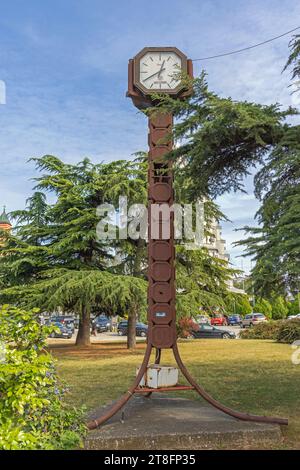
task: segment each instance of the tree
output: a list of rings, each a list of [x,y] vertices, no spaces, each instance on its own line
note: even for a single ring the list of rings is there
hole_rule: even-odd
[[[300,90],[300,35],[298,34],[299,35],[294,35],[292,40],[290,42],[290,46],[291,52],[287,62],[284,68],[284,70],[292,66],[292,75],[291,80],[298,79],[295,83],[296,89]]]
[[[255,192],[262,204],[256,215],[259,227],[246,227],[242,228],[251,236],[245,240],[237,243],[246,247],[245,255],[253,256],[256,264],[252,272],[253,286],[256,294],[274,298],[278,293],[285,295],[292,293],[296,295],[299,288],[299,279],[300,243],[299,239],[300,223],[300,125],[284,127],[284,132],[280,139],[272,149],[263,168],[259,171],[255,178]],[[292,66],[292,80],[300,77],[300,35],[295,35],[290,43],[291,52],[284,69]],[[299,92],[299,80],[296,84]]]
[[[17,221],[13,230],[4,232],[1,236],[3,242],[0,247],[1,252],[0,263],[0,284],[2,288],[9,287],[15,285],[25,285],[33,281],[38,274],[49,267],[49,261],[47,258],[47,248],[45,245],[44,239],[48,229],[47,226],[48,222],[47,215],[48,206],[46,202],[46,198],[44,194],[40,192],[34,192],[32,196],[26,200],[26,209],[12,212],[11,217]]]
[[[255,312],[264,314],[267,318],[271,318],[272,316],[272,306],[269,301],[263,298],[261,298],[255,303],[254,310]]]
[[[288,311],[288,307],[286,303],[284,298],[281,296],[274,298],[271,303],[272,307],[272,318],[275,320],[283,319],[287,317]]]
[[[193,317],[199,314],[199,310],[213,311],[221,308],[225,306],[225,298],[228,293],[228,287],[226,283],[230,278],[234,271],[228,267],[228,263],[226,261],[210,256],[208,252],[205,248],[198,250],[188,250],[183,246],[178,245],[176,249],[176,277],[177,299],[177,319],[184,317]]]
[[[282,190],[279,194],[273,219],[272,234],[268,228],[272,211],[271,205],[276,199],[276,193],[269,187],[274,196],[267,209],[268,218],[259,220],[260,228],[244,227],[252,236],[246,241],[247,249],[246,256],[253,255],[256,262],[254,281],[254,288],[256,295],[273,296],[272,289],[279,289],[282,294],[291,282],[293,293],[298,282],[298,253],[299,227],[298,223],[299,205],[299,186],[292,187],[294,181],[298,182],[299,166],[299,126],[293,126],[286,121],[287,117],[297,114],[296,109],[281,110],[279,105],[264,106],[259,104],[242,101],[238,102],[228,98],[222,98],[209,91],[204,73],[190,84],[193,88],[193,95],[186,101],[176,100],[169,96],[154,95],[158,102],[158,108],[162,111],[172,111],[177,118],[172,134],[177,143],[177,148],[166,157],[174,160],[181,179],[188,183],[188,189],[191,198],[206,196],[213,198],[228,191],[244,191],[243,180],[253,166],[262,168],[255,180],[257,196],[262,188],[262,199],[264,190],[277,176],[269,174],[278,170],[270,168],[272,160],[281,166],[282,178],[278,178],[278,185]],[[278,219],[282,200],[286,214]],[[287,230],[291,230],[291,236],[287,235]],[[294,49],[294,58],[298,54]]]
[[[118,245],[106,240],[98,240],[96,236],[96,227],[99,219],[95,210],[99,205],[108,201],[113,201],[121,194],[132,196],[145,190],[144,170],[137,163],[124,161],[94,165],[87,159],[76,165],[70,165],[53,156],[45,156],[35,160],[38,169],[45,172],[41,177],[37,178],[37,190],[42,191],[51,191],[56,197],[54,204],[47,206],[45,216],[46,223],[37,223],[37,210],[33,214],[31,204],[26,210],[15,214],[21,224],[13,235],[6,235],[6,245],[0,248],[3,255],[0,259],[0,270],[2,282],[8,289],[2,289],[1,297],[7,301],[18,299],[21,305],[30,305],[33,300],[39,305],[40,282],[45,283],[56,280],[62,282],[60,289],[65,290],[67,285],[71,292],[73,288],[72,275],[75,284],[81,271],[87,271],[98,280],[98,270],[103,274],[115,271],[114,258]],[[83,301],[80,305],[80,319],[77,345],[88,345],[90,341],[90,304],[84,302],[85,296],[82,289]],[[78,313],[79,303],[72,304],[67,301],[69,292],[65,291],[64,303],[58,305],[53,298],[45,297],[49,303],[42,305],[46,310],[51,311],[58,307],[69,311],[73,309]],[[70,282],[64,285],[65,278],[60,276],[61,270],[67,270]],[[113,282],[108,284],[113,290]],[[101,304],[96,305],[101,312]],[[137,309],[134,296],[133,303]],[[117,275],[114,279],[118,282]],[[33,236],[27,236],[32,232]]]
[[[231,293],[227,295],[226,300],[226,309],[227,313],[232,314],[236,314],[241,315],[243,316],[251,313],[252,311],[252,307],[249,301],[249,299],[247,295],[243,294],[237,294]]]
[[[256,294],[272,298],[275,294],[287,295],[290,291],[295,295],[299,290],[300,268],[300,147],[300,126],[295,126],[287,130],[281,140],[270,154],[265,165],[255,177],[255,193],[262,203],[256,215],[259,226],[242,228],[251,236],[235,245],[246,246],[245,255],[250,256],[255,260],[256,264],[252,272],[253,287]]]
[[[36,159],[37,168],[44,172],[37,180],[37,192],[29,199],[25,210],[12,213],[17,221],[15,233],[6,235],[6,244],[1,248],[0,269],[3,286],[1,293],[1,302],[14,302],[26,308],[38,307],[46,311],[62,311],[79,313],[80,323],[76,343],[81,346],[90,344],[90,312],[99,312],[128,314],[129,325],[128,346],[135,347],[135,322],[137,317],[145,316],[144,300],[146,289],[147,265],[147,252],[144,240],[97,240],[96,235],[97,216],[96,207],[107,200],[117,206],[120,195],[128,195],[128,204],[147,201],[147,169],[144,160],[137,162],[117,162],[94,165],[88,159],[75,165],[68,165],[52,155]],[[194,315],[202,308],[219,308],[224,305],[224,298],[227,294],[226,282],[232,274],[226,262],[210,257],[206,250],[190,251],[178,245],[177,269],[178,305],[179,316]],[[212,217],[220,217],[221,213],[213,202],[206,201],[206,218],[208,226]],[[42,190],[56,195],[53,205],[48,205]],[[182,191],[179,197],[186,203],[186,194]],[[118,230],[113,221],[114,229]]]
[[[300,313],[300,293],[298,293],[295,298],[292,302],[289,302],[288,307],[288,315],[296,315]]]
[[[45,272],[40,280],[31,285],[14,287],[6,289],[4,294],[13,298],[20,304],[25,304],[30,308],[37,307],[42,310],[55,311],[61,307],[65,311],[75,312],[80,315],[83,328],[78,332],[77,345],[86,346],[90,344],[89,334],[85,333],[90,330],[90,313],[98,309],[110,315],[117,311],[128,312],[137,315],[137,313],[146,310],[146,299],[147,285],[144,280],[128,276],[115,275],[108,272],[95,269],[89,269],[75,270],[63,268],[57,268]],[[135,347],[135,343],[129,343],[129,347]]]
[[[279,142],[288,126],[284,121],[287,116],[295,114],[295,110],[290,108],[282,112],[278,104],[267,106],[243,101],[239,102],[229,98],[221,98],[208,89],[205,72],[200,77],[192,81],[193,93],[189,99],[183,101],[175,99],[168,95],[153,95],[158,103],[156,107],[148,112],[171,112],[175,115],[176,120],[173,130],[173,137],[177,144],[175,149],[165,157],[177,162],[177,170],[185,180],[190,182],[189,189],[194,197],[208,196],[214,197],[230,190],[243,190],[243,179],[248,173],[251,166],[260,164],[274,146]]]

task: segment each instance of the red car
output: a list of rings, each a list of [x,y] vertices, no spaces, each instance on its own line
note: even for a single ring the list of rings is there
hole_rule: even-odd
[[[225,318],[222,314],[215,314],[211,319],[211,325],[216,326],[223,326],[228,324],[227,320],[226,316]]]

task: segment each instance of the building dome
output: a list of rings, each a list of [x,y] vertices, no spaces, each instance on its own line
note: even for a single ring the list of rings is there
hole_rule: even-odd
[[[5,206],[4,206],[2,214],[0,216],[0,229],[3,230],[9,230],[13,227],[12,226],[8,217],[6,213],[6,209]]]

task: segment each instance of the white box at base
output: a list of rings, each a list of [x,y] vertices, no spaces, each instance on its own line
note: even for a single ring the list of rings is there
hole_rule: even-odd
[[[177,385],[178,381],[179,374],[177,368],[172,366],[164,366],[153,364],[155,365],[149,365],[139,385],[143,387],[147,387],[157,389],[157,388],[170,387]],[[139,369],[138,367],[136,372],[138,375]]]

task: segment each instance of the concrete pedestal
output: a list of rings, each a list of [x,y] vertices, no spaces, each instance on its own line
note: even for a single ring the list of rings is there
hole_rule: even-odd
[[[171,397],[164,394],[155,393],[149,399],[142,396],[135,396],[128,402],[127,406],[116,415],[106,424],[88,434],[85,444],[85,449],[122,450],[184,450],[217,449],[266,448],[270,445],[275,446],[281,439],[280,425],[265,424],[241,421],[231,417],[200,401]],[[92,413],[91,418],[95,418],[102,414],[107,407],[105,407]]]

